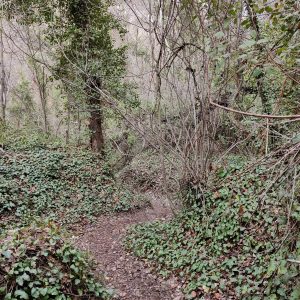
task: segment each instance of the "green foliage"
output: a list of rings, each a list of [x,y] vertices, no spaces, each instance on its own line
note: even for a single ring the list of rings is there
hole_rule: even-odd
[[[43,149],[55,149],[65,146],[63,141],[61,139],[45,133],[45,132],[30,126],[25,126],[21,129],[17,130],[7,126],[2,126],[0,129],[0,144],[4,146],[4,148],[13,151],[19,151]]]
[[[37,113],[34,101],[33,100],[33,92],[29,82],[23,78],[13,90],[12,93],[12,102],[10,107],[9,112],[13,120],[15,127],[19,128],[22,126],[28,126],[33,127],[37,122]]]
[[[139,225],[130,230],[126,240],[126,246],[138,256],[155,262],[155,266],[165,275],[173,271],[186,281],[185,292],[189,295],[192,291],[196,291],[198,296],[221,294],[226,299],[232,296],[236,299],[298,299],[300,277],[299,264],[291,260],[299,261],[300,253],[299,218],[299,200],[294,201],[289,218],[286,213],[287,204],[286,200],[292,197],[282,182],[268,191],[266,198],[262,198],[263,193],[271,185],[272,177],[266,168],[260,167],[251,172],[241,172],[246,168],[238,164],[229,169],[221,169],[215,181],[222,180],[220,187],[213,191],[205,193],[205,198],[200,193],[197,204],[181,213],[173,220],[166,223],[160,222],[144,225]]]
[[[85,217],[92,218],[100,213],[104,213],[114,211],[126,211],[130,209],[134,206],[131,193],[125,189],[121,190],[116,184],[109,171],[109,167],[105,162],[89,152],[79,151],[70,151],[42,149],[35,149],[22,152],[12,153],[8,153],[4,156],[0,158],[0,214],[3,221],[6,216],[17,218],[24,222],[29,222],[31,216],[48,216],[58,220],[62,223],[69,223],[78,221]]]
[[[106,299],[110,298],[110,294],[99,281],[92,272],[91,263],[86,255],[75,249],[71,244],[64,242],[61,231],[54,223],[48,222],[39,222],[30,226],[11,231],[2,242],[0,249],[0,294],[1,299],[9,300],[16,299],[38,299],[42,300],[51,299],[61,300],[82,299]]]
[[[51,59],[52,65],[49,69],[51,74],[50,80],[60,80],[63,91],[67,96],[69,112],[81,114],[85,119],[89,117],[99,122],[104,120],[107,112],[103,107],[102,101],[103,97],[103,90],[115,96],[117,95],[121,101],[127,105],[134,106],[138,105],[137,97],[129,86],[122,83],[122,78],[125,72],[125,46],[115,46],[114,38],[121,39],[125,31],[120,23],[109,10],[114,1],[94,0],[87,1],[83,0],[18,0],[14,1],[5,1],[3,7],[4,17],[15,20],[18,24],[26,24],[29,28],[40,25],[42,40],[52,48]],[[41,68],[37,62],[42,60],[43,53],[37,52],[35,59],[35,69]],[[89,135],[93,138],[100,129],[90,128]],[[99,117],[95,118],[95,111]],[[89,124],[96,124],[94,121]]]
[[[125,32],[118,20],[110,13],[109,8],[113,1],[93,0],[89,1],[81,0],[53,0],[49,1],[43,0],[17,0],[15,1],[7,1],[4,6],[6,16],[15,19],[20,23],[25,23],[29,25],[41,24],[45,24],[44,28],[47,35],[48,42],[53,45],[58,45],[56,56],[57,60],[54,70],[54,74],[58,79],[76,82],[69,87],[69,94],[75,92],[79,94],[91,87],[94,79],[101,80],[103,85],[108,89],[112,88],[124,73],[125,69],[125,47],[114,47],[114,41],[111,35],[112,30],[122,36]]]

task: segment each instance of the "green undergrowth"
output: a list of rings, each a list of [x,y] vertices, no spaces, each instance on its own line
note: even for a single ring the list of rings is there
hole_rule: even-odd
[[[240,165],[230,169],[223,169],[214,180],[219,181],[222,176],[220,187],[200,195],[197,203],[182,212],[170,222],[158,222],[135,226],[129,231],[125,244],[134,254],[153,263],[154,267],[159,270],[161,274],[167,276],[171,273],[175,273],[185,282],[184,289],[187,298],[208,299],[245,299],[258,300],[267,299],[271,300],[282,299],[296,300],[300,298],[300,271],[299,267],[300,253],[300,210],[297,181],[292,187],[281,181],[276,184],[272,184],[272,175],[267,166],[248,171]]]
[[[138,205],[138,201],[134,199],[132,193],[125,189],[117,186],[107,163],[88,151],[73,150],[67,151],[60,149],[48,149],[34,148],[33,150],[13,151],[6,151],[0,158],[0,219],[2,223],[9,221],[30,222],[31,217],[49,217],[62,223],[73,223],[86,218],[90,219],[101,213],[121,211],[127,211]]]
[[[18,228],[7,233],[4,240],[0,238],[1,243],[0,250],[0,299],[8,300],[27,299],[36,299],[45,300],[49,299],[60,300],[87,299],[109,299],[112,292],[104,288],[99,277],[96,276],[89,258],[83,253],[76,249],[70,244],[64,241],[62,233],[58,226],[51,222],[35,222],[32,226]]]
[[[66,146],[63,140],[50,134],[45,133],[42,131],[35,128],[30,127],[26,127],[22,129],[17,130],[0,124],[0,146],[4,146],[5,149],[13,151],[24,151],[36,149],[53,149],[62,147]]]

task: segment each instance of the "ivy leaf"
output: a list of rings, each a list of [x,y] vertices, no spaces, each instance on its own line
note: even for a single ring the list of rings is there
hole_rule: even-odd
[[[252,39],[253,40],[248,40],[243,43],[240,47],[241,49],[245,49],[251,47],[256,44],[256,41]]]
[[[296,287],[293,291],[291,295],[291,296],[290,300],[295,300],[300,299],[300,287]]]
[[[226,35],[221,31],[217,32],[217,34],[216,32],[215,37],[220,38],[224,37]]]
[[[44,297],[48,292],[48,288],[41,288],[40,291],[40,292]]]
[[[271,261],[267,271],[266,278],[267,278],[271,277],[273,273],[274,273],[277,268],[275,261]]]
[[[264,38],[259,40],[258,39],[257,44],[262,44],[267,43],[270,41],[266,38]]]
[[[273,11],[272,7],[268,6],[266,6],[265,9],[266,12],[270,13],[274,12]]]
[[[286,297],[286,294],[285,289],[281,288],[280,287],[277,291],[278,294],[283,297]]]
[[[5,250],[7,251],[2,252],[2,254],[5,258],[9,259],[11,256],[11,251],[9,250]]]
[[[24,282],[24,281],[22,276],[18,276],[16,279],[16,283],[17,282],[19,286],[23,286]]]
[[[15,294],[14,292],[15,296],[19,296],[21,300],[22,299],[29,299],[29,297],[27,293],[25,291],[21,290],[16,290]]]
[[[4,299],[5,300],[11,300],[12,298],[12,293],[7,293]]]
[[[300,142],[300,135],[299,134],[295,136],[292,138],[292,143],[296,143]]]
[[[253,71],[253,75],[256,79],[257,78],[263,73],[262,69],[258,68]]]
[[[25,272],[22,276],[23,280],[28,281],[30,281],[30,276],[26,273]]]

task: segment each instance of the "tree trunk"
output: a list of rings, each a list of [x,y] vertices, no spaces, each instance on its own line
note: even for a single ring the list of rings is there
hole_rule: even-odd
[[[89,97],[90,110],[91,108],[89,125],[90,133],[90,143],[91,149],[95,152],[102,152],[104,148],[103,122],[103,117],[102,113],[101,100],[99,93],[96,91],[101,88],[101,80],[98,78],[93,78],[91,84],[88,85],[90,92],[88,93],[90,98]]]
[[[102,117],[101,112],[98,110],[100,109],[96,109],[91,112],[89,128],[91,132],[90,143],[91,147],[94,152],[100,152],[103,150],[104,146],[104,141],[102,125]]]
[[[82,125],[81,127],[82,123],[80,114],[80,110],[78,106],[77,113],[77,131],[78,135],[77,142],[77,146],[80,146],[81,144],[81,129]]]
[[[5,78],[4,59],[4,50],[3,35],[2,30],[3,30],[2,26],[2,21],[1,19],[0,38],[0,62],[1,66],[0,75],[0,96],[1,112],[1,116],[0,118],[3,123],[4,125],[6,121],[6,85]]]
[[[260,74],[257,78],[257,85],[259,97],[261,98],[261,101],[264,113],[269,114],[272,112],[267,96],[265,88],[265,73],[264,66],[262,65],[257,67],[257,68],[260,72]],[[255,30],[256,34],[256,41],[260,40],[261,39],[261,35],[258,18],[254,8],[254,4],[253,0],[245,0],[246,6],[253,30]],[[264,49],[263,49],[262,45],[258,45],[257,47],[260,53],[263,53]]]
[[[70,139],[70,125],[71,115],[70,102],[68,98],[67,111],[67,124],[66,124],[67,126],[65,138],[66,139],[66,143],[68,146]]]
[[[38,85],[40,95],[41,103],[42,110],[43,116],[44,129],[45,133],[49,133],[49,127],[47,113],[47,78],[46,76],[44,67],[42,67],[41,73],[40,77],[41,76],[40,80],[38,80],[39,84]],[[38,74],[37,75],[38,77]]]
[[[90,135],[90,143],[91,149],[95,152],[102,152],[104,147],[103,124],[103,117],[101,109],[101,97],[99,94],[99,90],[101,90],[102,85],[101,78],[96,76],[89,77],[90,72],[89,71],[83,74],[83,79],[85,83],[86,87],[86,92],[87,96],[86,103],[88,104],[90,111],[89,125]],[[83,0],[78,0],[76,1],[72,1],[69,10],[70,15],[71,15],[76,28],[80,29],[83,35],[79,35],[79,37],[82,41],[82,53],[87,54],[90,52],[89,47],[92,48],[93,42],[90,38],[89,28],[91,24],[90,23],[90,11],[93,7],[89,1]],[[85,55],[83,59],[86,59]]]

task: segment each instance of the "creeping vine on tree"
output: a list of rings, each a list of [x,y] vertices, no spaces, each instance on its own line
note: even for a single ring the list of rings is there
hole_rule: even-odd
[[[66,90],[82,100],[89,114],[90,144],[92,149],[98,152],[102,151],[104,146],[103,123],[103,102],[99,90],[104,89],[110,91],[114,90],[125,72],[125,47],[115,47],[112,35],[122,36],[125,31],[109,10],[112,1],[94,0],[87,1],[83,0],[18,0],[14,1],[6,0],[4,4],[6,18],[13,19],[18,23],[33,26],[44,25],[48,43],[54,48],[56,61],[52,69],[54,76],[63,82]]]

